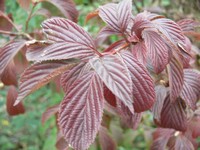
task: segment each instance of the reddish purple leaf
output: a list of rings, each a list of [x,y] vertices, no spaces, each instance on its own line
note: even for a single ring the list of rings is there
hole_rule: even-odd
[[[79,150],[83,150],[87,149],[94,140],[98,131],[99,130],[102,118],[103,110],[103,84],[99,77],[98,77],[94,71],[90,71],[92,72],[87,73],[79,78],[79,79],[75,81],[66,94],[66,95],[63,101],[62,101],[60,110],[59,115],[59,124],[62,130],[64,136],[67,141],[74,149]]]
[[[71,68],[77,64],[77,62],[72,61],[74,60],[69,61],[57,61],[39,62],[34,64],[27,69],[25,71],[21,76],[19,88],[19,94],[15,104],[19,103],[20,101],[30,94],[35,91],[49,82],[55,77],[61,74],[67,70]]]
[[[200,95],[200,72],[196,70],[190,69],[184,69],[184,81],[183,88],[181,92],[181,95],[180,95],[185,102],[186,102],[188,106],[194,110],[196,109],[196,103],[198,99],[199,101]]]
[[[165,87],[161,85],[159,85],[155,87],[156,95],[156,100],[152,108],[153,115],[155,119],[159,122],[160,122],[160,117],[164,102],[165,98],[166,98],[168,89]]]
[[[57,105],[55,105],[46,109],[46,110],[42,115],[41,121],[43,125],[49,118],[57,113],[59,109],[59,104]]]
[[[44,57],[40,59],[45,59],[45,58],[49,59],[53,59],[53,57],[55,57],[54,59],[68,59],[68,57],[72,57],[74,54],[75,56],[74,57],[85,57],[94,56],[95,52],[98,53],[95,46],[94,42],[90,35],[79,26],[75,23],[69,20],[61,18],[53,18],[46,21],[44,21],[42,25],[44,33],[46,33],[47,36],[50,41],[59,42],[48,47],[44,50],[42,56]]]
[[[14,103],[16,99],[18,94],[16,88],[14,86],[10,86],[9,90],[8,88],[7,99],[6,106],[8,114],[11,116],[17,115],[25,113],[25,109],[22,103],[20,102],[17,106],[13,106]]]
[[[117,4],[111,3],[100,7],[99,10],[99,15],[103,21],[107,23],[111,29],[112,28],[115,31],[123,33],[127,28],[129,22],[130,22],[132,15],[132,1],[130,0],[124,0]]]
[[[172,58],[167,69],[168,69],[169,80],[170,94],[170,99],[171,101],[175,101],[180,95],[181,91],[183,87],[183,81],[184,83],[183,75],[184,77],[183,72],[183,67],[180,61],[179,61],[174,57],[172,57]]]
[[[137,57],[137,61],[138,59],[143,65],[144,63],[144,67],[146,64],[147,50],[146,46],[145,45],[144,41],[140,42],[139,42],[135,45],[134,46],[132,50],[132,54],[133,54],[136,59]]]
[[[188,126],[188,130],[192,133],[192,137],[195,138],[199,137],[200,135],[200,125],[199,127],[200,123],[200,115],[194,115],[190,121],[189,120]]]
[[[33,13],[32,17],[39,15],[44,16],[46,18],[50,18],[51,16],[51,14],[48,9],[42,8],[38,8],[40,9],[36,9],[38,10],[34,12],[36,13]]]
[[[151,64],[153,65],[154,69],[155,72],[158,73],[162,72],[165,68],[166,66],[169,62],[171,56],[170,55],[171,51],[164,40],[156,31],[157,30],[148,29],[144,29],[142,33],[142,38],[143,36],[144,40],[148,53],[147,54],[150,60],[151,60]]]
[[[75,4],[73,0],[37,0],[41,2],[45,1],[43,2],[49,2],[56,6],[63,14],[66,17],[71,20],[75,22],[77,22],[78,16],[78,12],[75,6]]]
[[[117,100],[117,111],[119,115],[120,116],[122,121],[126,126],[135,130],[138,126],[141,121],[142,117],[142,113],[133,113],[129,110],[127,106],[126,106],[119,100]]]
[[[175,44],[182,42],[180,43],[184,43],[184,39],[185,39],[184,37],[181,29],[180,26],[173,21],[169,19],[165,18],[157,18],[159,19],[154,19],[152,22],[159,31],[160,32],[168,39],[171,43],[168,44],[174,43],[172,44],[174,44],[177,45]]]
[[[195,28],[200,26],[200,23],[194,20],[190,19],[181,19],[183,20],[179,20],[177,23],[180,27],[183,32],[187,32],[194,31]]]
[[[8,43],[5,46],[0,48],[0,59],[1,57],[0,66],[0,75],[2,74],[4,70],[8,65],[14,57],[19,51],[20,50],[25,46],[25,41],[12,41]]]
[[[18,85],[17,76],[17,71],[15,65],[13,61],[11,61],[0,76],[0,78],[3,84],[6,85],[12,85],[16,86]]]
[[[0,11],[4,12],[5,8],[5,0],[1,0],[0,3]]]
[[[168,143],[168,146],[170,150],[195,150],[193,145],[190,141],[190,140],[185,137],[182,133],[176,133],[178,134],[176,137],[176,135],[173,137],[171,137]]]
[[[106,127],[101,126],[99,133],[99,142],[102,150],[116,150],[117,148],[116,142],[113,140],[109,134],[109,132]]]
[[[10,16],[8,16],[2,12],[1,11],[0,9],[0,30],[9,31],[11,31],[13,27],[13,25],[12,20],[8,17]]]
[[[111,106],[116,107],[117,106],[116,102],[116,98],[114,94],[104,85],[104,97],[105,99]]]
[[[118,55],[105,55],[105,56],[100,58],[96,57],[90,60],[90,63],[92,67],[97,73],[103,81],[104,83],[112,93],[120,99],[124,104],[130,108],[131,111],[132,107],[133,100],[132,93],[132,84],[128,69],[125,64]]]
[[[171,136],[173,136],[173,135],[175,131],[176,130],[171,129],[157,128],[155,132],[153,134],[153,144],[151,146],[151,150],[165,150],[167,145],[167,143]]]
[[[187,127],[187,118],[183,102],[183,100],[179,98],[174,102],[173,103],[170,99],[170,95],[168,94],[164,102],[163,107],[161,113],[160,125],[165,128],[172,128],[181,131],[185,131]]]
[[[123,51],[121,54],[124,61],[128,68],[129,72],[131,76],[132,83],[133,89],[132,87],[133,98],[134,104],[133,102],[134,108],[134,110],[137,112],[141,112],[147,110],[151,108],[155,100],[155,94],[154,85],[153,81],[146,68],[136,59],[135,59],[131,53],[127,51]]]
[[[84,67],[85,63],[81,63],[71,69],[69,70],[68,70],[62,74],[61,79],[61,84],[63,89],[65,93],[67,92],[71,85],[73,85],[74,82],[78,79],[82,68]]]
[[[56,143],[55,147],[56,145],[57,150],[70,150],[68,149],[69,145],[66,140],[65,140],[61,131],[59,130],[58,130]]]

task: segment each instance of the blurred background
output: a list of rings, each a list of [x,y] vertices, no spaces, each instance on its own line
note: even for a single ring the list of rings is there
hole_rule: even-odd
[[[6,109],[6,92],[8,88],[1,83],[0,84],[0,150],[52,150],[56,149],[55,147],[57,132],[55,121],[55,117],[51,117],[45,124],[41,124],[41,117],[43,112],[49,107],[61,101],[63,97],[63,93],[57,89],[54,83],[49,84],[27,97],[24,103],[26,112],[27,113],[12,117],[7,114]],[[151,112],[146,111],[144,114],[141,122],[138,128],[134,130],[128,128],[119,122],[119,118],[108,113],[105,113],[104,118],[108,116],[111,118],[109,126],[111,135],[118,143],[118,150],[142,150],[149,149],[152,141],[152,133],[154,130],[155,126],[153,122],[153,118]],[[185,18],[191,18],[200,21],[200,0],[133,0],[133,14],[146,10],[163,15],[176,21]],[[103,25],[96,20],[94,18],[85,24],[85,18],[88,13],[94,11],[101,5],[111,2],[117,2],[120,0],[75,0],[79,13],[78,24],[84,27],[85,30],[89,31],[91,35],[95,37],[98,32]],[[16,0],[5,0],[6,7],[5,12],[8,14],[12,14],[13,22],[25,31],[25,23],[28,16],[28,11],[20,7]],[[30,19],[28,31],[39,30],[41,22],[47,18],[47,17],[37,15]],[[49,8],[54,14],[52,15],[61,15],[58,9],[49,3],[41,3],[35,8],[35,12],[41,8]],[[90,150],[101,150],[97,142],[91,146]],[[0,46],[7,41],[6,37],[0,35]],[[117,40],[117,36],[111,36],[107,42],[110,43]],[[198,47],[200,41],[192,39]],[[200,142],[200,137],[197,141]]]

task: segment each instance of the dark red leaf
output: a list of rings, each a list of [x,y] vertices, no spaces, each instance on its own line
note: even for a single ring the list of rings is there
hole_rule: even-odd
[[[199,101],[200,95],[200,72],[196,70],[190,69],[184,69],[184,81],[183,88],[181,92],[181,95],[180,95],[185,102],[186,102],[188,106],[194,110],[196,109],[196,103],[198,99]]]
[[[17,95],[17,91],[15,87],[14,86],[10,86],[10,87],[7,94],[7,100],[6,105],[8,114],[11,116],[17,115],[25,113],[25,109],[22,103],[20,102],[17,106],[13,106],[18,94]]]
[[[87,149],[94,140],[98,131],[99,130],[102,118],[103,110],[103,84],[99,77],[98,77],[94,71],[90,71],[92,72],[87,73],[79,78],[79,79],[75,81],[66,94],[65,98],[64,99],[61,104],[61,107],[59,113],[59,124],[62,130],[64,136],[67,141],[74,149],[79,150],[83,150]]]
[[[46,110],[42,115],[41,121],[43,125],[49,118],[57,113],[59,109],[59,104],[57,105],[55,105],[46,109]]]
[[[22,100],[27,96],[38,89],[43,86],[49,82],[55,77],[61,74],[67,70],[71,68],[77,64],[78,63],[73,61],[75,60],[69,60],[67,61],[54,61],[42,62],[38,62],[34,64],[27,69],[25,71],[21,76],[19,88],[19,94],[17,99],[15,103],[16,104],[20,102]]]
[[[129,72],[131,76],[132,83],[133,89],[132,87],[133,99],[134,110],[137,112],[141,112],[147,110],[151,108],[155,100],[155,94],[154,85],[153,81],[146,68],[136,59],[135,59],[131,53],[127,51],[123,51],[121,54],[124,61],[128,68]]]
[[[194,20],[190,19],[181,19],[183,20],[179,20],[177,23],[180,27],[183,32],[187,32],[194,31],[195,28],[200,26],[200,23]]]
[[[58,130],[56,143],[55,147],[56,145],[57,150],[70,150],[68,149],[69,145],[66,140],[65,140],[61,131],[59,130]]]
[[[155,119],[159,122],[160,121],[160,117],[164,102],[165,98],[166,98],[168,89],[165,87],[161,85],[159,85],[155,87],[156,95],[156,100],[152,108],[153,115]]]
[[[90,63],[93,68],[97,73],[103,81],[104,83],[112,93],[120,99],[124,104],[132,109],[133,98],[132,95],[132,84],[128,69],[125,64],[121,59],[119,56],[115,55],[104,55],[106,56],[99,58],[100,57],[96,57],[90,60]]]
[[[165,128],[172,128],[181,131],[185,131],[187,126],[187,118],[183,102],[183,100],[179,98],[174,102],[171,101],[170,98],[169,94],[168,94],[164,102],[163,107],[161,113],[160,125]]]
[[[157,128],[155,132],[153,134],[153,144],[151,146],[151,150],[165,150],[167,145],[167,143],[171,136],[173,136],[173,135],[175,131],[176,130],[171,129]]]
[[[180,95],[181,91],[183,87],[183,81],[184,83],[183,75],[184,77],[183,72],[183,67],[180,61],[179,61],[174,57],[172,57],[172,58],[167,69],[168,69],[169,80],[170,94],[170,99],[171,101],[175,101]]]
[[[120,4],[115,4],[111,3],[100,7],[99,10],[99,15],[103,21],[107,23],[111,29],[112,28],[115,31],[123,33],[127,28],[129,22],[130,22],[132,15],[132,1],[130,0],[124,0],[119,3]]]
[[[54,5],[62,12],[65,17],[75,22],[77,22],[78,16],[78,12],[75,6],[75,4],[73,0],[37,0],[41,2],[43,2],[44,1],[52,3]]]
[[[165,68],[166,66],[169,62],[171,55],[171,51],[164,40],[156,31],[157,30],[148,29],[144,29],[142,33],[142,38],[143,36],[144,40],[148,53],[147,54],[150,60],[151,60],[151,64],[153,65],[154,69],[155,72],[158,73],[162,72]]]
[[[99,133],[99,142],[102,150],[116,150],[117,148],[116,142],[113,140],[109,134],[109,132],[106,127],[101,126]]]
[[[18,84],[17,77],[17,73],[15,65],[13,61],[11,61],[0,76],[0,78],[3,84],[6,85],[12,85],[17,86]]]
[[[19,51],[21,49],[25,46],[25,41],[12,41],[8,43],[5,46],[0,48],[0,59],[1,57],[0,66],[0,75],[2,74],[4,70],[8,65],[10,62]]]
[[[111,106],[116,107],[117,106],[116,102],[116,98],[114,94],[104,85],[104,97],[105,99]]]

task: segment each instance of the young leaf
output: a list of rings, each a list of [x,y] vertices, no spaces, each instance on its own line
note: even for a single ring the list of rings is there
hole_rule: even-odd
[[[1,57],[0,66],[0,75],[2,74],[4,70],[8,65],[10,62],[19,51],[20,50],[25,46],[25,41],[12,41],[8,43],[5,46],[0,48],[0,59]]]
[[[71,20],[75,22],[77,22],[78,16],[78,12],[75,6],[75,4],[73,0],[36,0],[42,2],[44,1],[49,2],[56,6],[63,14],[66,17]]]
[[[77,62],[72,61],[74,60],[69,60],[67,61],[55,61],[41,62],[37,62],[27,69],[25,71],[21,76],[19,88],[19,94],[15,103],[15,105],[17,104],[23,99],[30,94],[35,91],[49,82],[50,82],[50,80],[66,71],[66,70],[71,68],[77,64]]]
[[[181,90],[181,95],[180,95],[184,101],[188,104],[188,106],[194,110],[196,109],[196,103],[197,101],[200,97],[200,72],[196,70],[188,69],[184,69],[184,82],[182,92]]]
[[[14,86],[10,86],[10,88],[8,90],[7,96],[6,107],[8,114],[11,116],[17,115],[25,113],[25,109],[22,103],[20,102],[17,106],[13,106],[14,103],[16,99],[18,94],[16,88]]]
[[[123,33],[127,28],[129,22],[130,22],[132,15],[132,1],[130,0],[124,0],[117,4],[112,4],[114,3],[104,5],[99,8],[99,15],[103,21],[107,23],[107,25],[114,30],[114,31]]]
[[[163,107],[161,112],[161,116],[160,125],[165,128],[172,128],[181,131],[185,131],[187,126],[187,118],[185,110],[182,99],[178,98],[175,102],[172,102],[170,99],[170,95],[168,94],[164,102]]]
[[[182,62],[180,62],[174,57],[172,57],[172,58],[167,69],[168,69],[169,79],[170,95],[170,99],[171,101],[175,101],[180,94],[183,86],[183,67],[181,63]]]
[[[116,143],[109,134],[109,132],[106,127],[101,126],[99,133],[99,142],[102,150],[116,150],[117,148]]]
[[[159,73],[163,71],[168,63],[169,63],[170,58],[170,54],[171,52],[169,48],[166,44],[162,37],[155,31],[157,30],[148,29],[144,29],[142,33],[142,36],[144,39],[145,44],[148,52],[147,54],[149,58],[150,59],[156,73]]]
[[[148,72],[146,68],[136,59],[135,59],[131,53],[127,51],[123,51],[121,54],[123,59],[125,63],[128,68],[129,72],[131,76],[132,83],[133,89],[132,87],[133,98],[134,104],[133,102],[134,108],[134,110],[139,113],[140,112],[147,110],[151,108],[155,100],[155,94],[154,85],[153,81]]]
[[[132,109],[131,107],[133,102],[132,93],[132,85],[131,78],[129,74],[128,69],[122,60],[116,55],[104,55],[106,56],[99,58],[100,57],[96,57],[90,60],[90,63],[92,67],[97,73],[103,81],[104,83],[112,93],[120,99],[124,104]]]
[[[42,115],[41,121],[43,125],[48,119],[59,111],[59,105],[55,105],[53,106],[46,109],[46,110]]]
[[[99,77],[98,77],[94,71],[90,71],[92,72],[87,73],[79,78],[79,79],[75,81],[66,94],[65,98],[64,99],[61,104],[61,107],[59,113],[59,124],[63,133],[64,136],[67,141],[74,149],[79,150],[86,150],[94,140],[98,131],[100,127],[103,111],[103,84]]]

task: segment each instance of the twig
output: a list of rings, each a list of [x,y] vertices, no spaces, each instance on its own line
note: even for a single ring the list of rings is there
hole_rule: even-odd
[[[140,9],[137,5],[135,1],[136,0],[132,0],[135,7],[138,13],[140,12]]]
[[[34,4],[33,2],[33,7],[32,7],[30,12],[26,21],[25,27],[25,31],[29,30],[28,29],[28,25],[33,13],[34,9],[38,3],[36,1]]]
[[[23,32],[19,32],[15,33],[17,32],[12,32],[1,30],[0,29],[0,34],[3,34],[13,36],[23,36],[30,40],[34,39],[30,36],[30,35]]]

